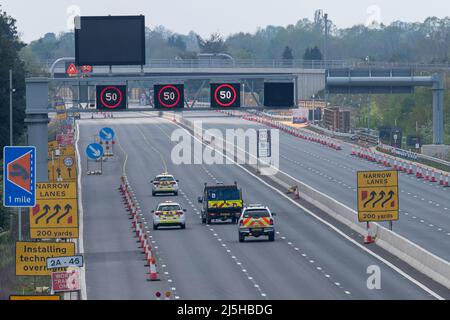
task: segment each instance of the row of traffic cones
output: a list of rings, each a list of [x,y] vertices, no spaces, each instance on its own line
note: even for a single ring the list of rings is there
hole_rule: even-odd
[[[302,139],[321,144],[336,150],[342,150],[341,144],[336,140],[322,135],[311,133],[306,132],[302,130],[289,126],[273,120],[269,118],[252,115],[245,115],[241,118],[246,120],[256,122],[275,128],[292,135]]]
[[[439,175],[439,184],[443,187],[449,187],[449,173],[441,171],[437,172],[434,168],[430,169],[415,163],[415,173],[413,167],[413,162],[402,159],[397,158],[392,156],[374,152],[372,149],[367,148],[352,146],[351,154],[358,157],[369,161],[374,162],[397,171],[407,173],[405,174],[411,175],[415,174],[416,178],[426,181],[434,183],[438,182],[437,175]]]
[[[132,188],[130,185],[126,176],[121,176],[119,188],[125,208],[128,213],[128,216],[131,221],[131,226],[140,248],[145,256],[146,267],[149,267],[149,274],[147,281],[159,281],[159,279],[156,267],[156,260],[149,239],[145,219],[140,209],[139,204]]]

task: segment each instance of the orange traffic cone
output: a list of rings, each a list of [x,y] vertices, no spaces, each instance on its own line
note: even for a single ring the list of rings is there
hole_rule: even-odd
[[[433,168],[431,175],[431,182],[437,182],[437,181],[435,177],[435,171]]]
[[[151,260],[150,260],[149,275],[148,281],[159,281],[159,280],[156,268],[155,258],[152,256]]]

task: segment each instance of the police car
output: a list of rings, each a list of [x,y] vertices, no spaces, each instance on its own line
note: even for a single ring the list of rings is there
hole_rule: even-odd
[[[269,241],[274,241],[275,235],[274,223],[273,216],[276,214],[271,212],[268,207],[258,204],[254,204],[244,207],[238,223],[239,242],[245,241],[245,238],[250,236],[254,237],[267,236]]]
[[[153,220],[153,229],[156,230],[160,227],[173,226],[180,226],[181,229],[185,229],[186,225],[186,220],[185,215],[186,209],[183,209],[180,204],[175,202],[170,201],[166,201],[161,203],[157,206],[156,210],[152,210]]]
[[[152,195],[154,196],[158,193],[171,193],[175,195],[178,195],[178,188],[179,190],[178,181],[173,176],[167,173],[161,173],[163,174],[158,175],[152,180],[150,181],[152,185]]]

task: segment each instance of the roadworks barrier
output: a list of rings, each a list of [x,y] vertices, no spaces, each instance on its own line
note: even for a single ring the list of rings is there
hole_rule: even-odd
[[[369,225],[370,234],[373,242],[390,253],[407,263],[420,272],[446,287],[450,289],[450,263],[428,251],[400,235],[372,221]],[[365,237],[367,236],[366,222],[358,222],[357,212],[325,194],[294,178],[278,170],[277,174],[264,176],[283,188],[285,192],[294,186],[298,186],[298,194],[300,198],[320,209],[327,214]],[[185,119],[181,116],[168,113],[163,113],[163,117],[172,120],[174,116],[178,122],[193,130],[194,124],[190,121]],[[370,160],[370,155],[364,150],[360,153]],[[392,158],[386,163],[389,167],[391,160],[393,164]],[[256,166],[251,166],[256,170]]]

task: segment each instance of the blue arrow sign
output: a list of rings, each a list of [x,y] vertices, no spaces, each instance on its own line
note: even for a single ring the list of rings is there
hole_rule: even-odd
[[[6,207],[34,207],[36,198],[35,190],[36,180],[35,176],[36,168],[36,150],[34,146],[19,146],[15,147],[9,146],[5,146],[3,150],[4,167],[3,168],[4,175],[3,196],[3,205]]]
[[[99,135],[102,140],[106,141],[110,141],[114,138],[115,134],[113,130],[114,129],[112,129],[108,127],[104,127],[99,131]]]
[[[96,160],[102,157],[104,153],[103,147],[100,144],[96,143],[92,143],[88,145],[86,149],[86,155],[91,159]]]

